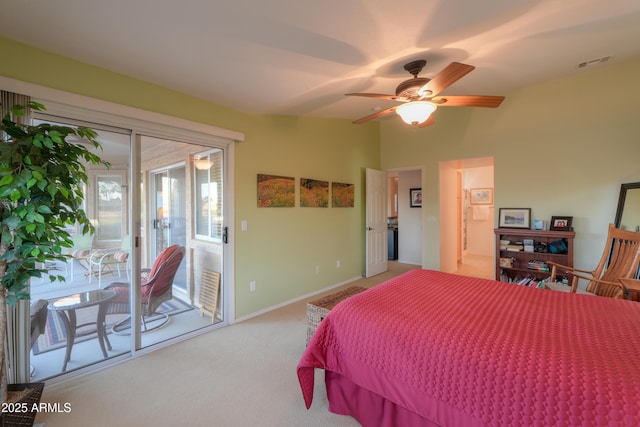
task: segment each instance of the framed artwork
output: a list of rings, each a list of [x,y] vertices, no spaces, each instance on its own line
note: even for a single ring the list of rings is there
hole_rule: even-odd
[[[422,192],[421,188],[411,188],[410,191],[410,206],[411,208],[418,207],[422,207]]]
[[[552,216],[550,223],[550,230],[557,231],[572,231],[572,223],[573,217],[569,216]]]
[[[330,182],[304,178],[300,178],[300,207],[328,207],[329,193],[329,183]]]
[[[531,225],[531,208],[499,208],[499,228],[518,228],[529,229]]]
[[[353,184],[333,182],[331,184],[331,193],[332,207],[354,207],[354,198],[355,200],[354,186]]]
[[[471,188],[470,191],[470,205],[493,205],[493,188]]]
[[[257,201],[258,207],[295,207],[295,178],[272,175],[257,174]]]

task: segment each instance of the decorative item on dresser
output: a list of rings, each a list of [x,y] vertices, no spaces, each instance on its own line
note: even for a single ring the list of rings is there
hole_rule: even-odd
[[[516,228],[531,229],[531,208],[499,208],[499,227],[504,228]]]
[[[573,231],[572,225],[573,217],[569,216],[552,216],[550,223],[550,230],[557,231]]]

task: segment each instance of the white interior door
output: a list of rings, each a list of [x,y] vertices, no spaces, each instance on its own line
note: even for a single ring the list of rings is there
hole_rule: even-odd
[[[388,270],[387,262],[388,258],[386,208],[387,180],[385,172],[372,169],[366,169],[366,269],[365,276],[370,277],[384,272]]]

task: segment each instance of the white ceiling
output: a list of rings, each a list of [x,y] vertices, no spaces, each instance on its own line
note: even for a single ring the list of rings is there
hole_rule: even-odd
[[[295,0],[64,0],[58,1],[0,0],[0,37],[4,37],[248,113],[286,114],[355,119],[394,105],[392,101],[343,96],[350,92],[392,93],[400,82],[411,77],[402,66],[412,60],[425,58],[428,62],[420,77],[431,77],[454,60],[472,65],[477,68],[443,92],[450,95],[503,95],[509,90],[640,57],[640,0],[403,0],[329,0],[317,1]],[[612,55],[609,62],[580,69],[577,64]]]

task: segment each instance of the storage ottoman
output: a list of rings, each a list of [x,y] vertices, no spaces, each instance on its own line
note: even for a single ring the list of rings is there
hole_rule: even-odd
[[[306,342],[307,344],[315,332],[319,324],[329,312],[332,309],[340,302],[351,296],[355,295],[366,290],[366,288],[357,286],[354,286],[307,303],[307,337]]]

